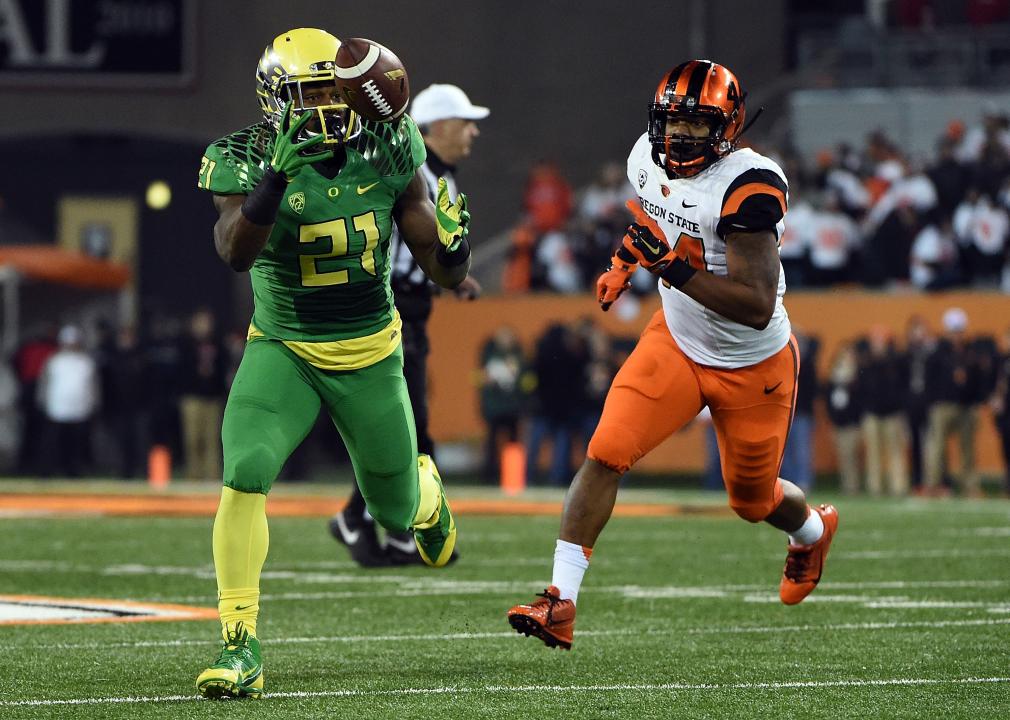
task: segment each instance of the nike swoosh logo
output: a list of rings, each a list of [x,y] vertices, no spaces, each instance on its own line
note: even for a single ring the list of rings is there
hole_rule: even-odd
[[[239,611],[244,610],[253,607],[253,603],[249,605],[243,606],[235,606],[234,610]]]
[[[658,245],[654,247],[650,245],[643,239],[641,241],[643,246],[644,246],[652,253],[658,255],[660,251],[660,247]]]
[[[764,394],[768,395],[775,391],[782,383],[782,380],[770,388],[767,386],[764,387]]]
[[[342,512],[337,514],[336,519],[337,525],[343,540],[348,546],[356,544],[361,534],[361,530],[352,531],[347,525]]]
[[[697,204],[687,204],[686,201],[682,200],[682,207],[686,209],[688,208],[692,208],[697,207]]]
[[[416,544],[412,541],[402,541],[396,538],[387,537],[387,545],[405,553],[412,553],[416,552]]]
[[[361,195],[367,192],[374,187],[380,183],[376,182],[365,186],[359,185],[357,187],[357,194]]]

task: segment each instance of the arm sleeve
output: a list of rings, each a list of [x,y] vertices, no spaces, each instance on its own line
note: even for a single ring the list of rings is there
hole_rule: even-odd
[[[783,221],[787,208],[788,189],[785,179],[778,173],[770,169],[752,168],[739,175],[728,187],[723,196],[719,221],[716,229],[719,236],[723,238],[730,233],[739,232],[757,232],[771,230],[778,236],[780,232],[779,224]]]

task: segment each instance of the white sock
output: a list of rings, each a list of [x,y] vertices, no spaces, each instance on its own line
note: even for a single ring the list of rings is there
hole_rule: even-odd
[[[554,556],[554,561],[552,585],[559,589],[560,599],[570,599],[576,604],[579,591],[584,574],[589,565],[589,558],[592,553],[592,549],[558,539]]]
[[[807,518],[801,527],[789,535],[789,540],[791,544],[798,545],[810,545],[816,542],[821,538],[824,528],[823,521],[819,513],[808,507],[808,514]]]

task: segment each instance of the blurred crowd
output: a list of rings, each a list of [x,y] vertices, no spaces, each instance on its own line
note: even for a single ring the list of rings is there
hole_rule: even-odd
[[[976,463],[976,449],[979,432],[996,432],[1000,440],[1004,465],[1003,495],[1010,493],[1010,329],[999,339],[970,333],[966,314],[959,308],[949,308],[943,315],[941,332],[936,336],[922,317],[914,316],[908,320],[905,336],[899,340],[883,327],[872,328],[866,337],[856,339],[837,348],[831,360],[828,377],[818,384],[833,428],[842,490],[852,494],[863,491],[873,495],[903,496],[911,492],[928,496],[947,495],[953,489],[970,498],[983,495]],[[957,440],[958,468],[947,459],[951,438]],[[988,405],[994,420],[993,427],[983,427],[981,410]]]
[[[919,315],[909,319],[904,337],[896,338],[884,327],[872,327],[865,336],[852,339],[835,348],[824,377],[818,375],[820,340],[795,329],[802,359],[795,413],[780,473],[806,490],[815,485],[815,433],[818,422],[830,422],[837,460],[841,490],[846,494],[943,496],[955,491],[970,498],[983,495],[976,463],[977,435],[996,431],[1002,444],[1005,478],[1002,493],[1010,496],[1010,328],[1001,339],[969,333],[967,315],[957,307],[945,312],[937,335]],[[504,325],[485,343],[480,356],[480,406],[487,429],[483,464],[486,481],[496,482],[503,443],[519,441],[525,448],[528,482],[567,485],[572,475],[572,460],[585,448],[598,420],[611,381],[636,340],[610,337],[589,319],[550,325],[526,353],[513,330]],[[722,489],[718,450],[710,416],[704,410],[696,420],[705,426],[706,456],[703,484],[708,489]],[[949,440],[956,439],[957,467],[948,457]],[[994,424],[983,423],[982,407],[989,407]],[[545,442],[551,444],[549,455],[543,452]]]
[[[488,482],[497,482],[501,449],[506,442],[522,442],[525,448],[527,480],[533,483],[544,482],[565,487],[571,481],[573,452],[584,449],[599,419],[611,381],[636,340],[612,338],[588,317],[573,323],[554,323],[537,339],[531,352],[526,352],[511,327],[503,326],[483,345],[480,356],[480,410],[487,427],[483,461],[483,475]],[[549,444],[549,455],[543,464],[540,459]]]
[[[77,477],[88,475],[134,478],[147,476],[148,452],[157,445],[169,449],[181,477],[200,479],[221,477],[221,453],[218,431],[208,432],[206,428],[219,428],[227,389],[241,356],[245,338],[236,332],[221,340],[212,313],[201,309],[184,322],[177,318],[159,317],[141,335],[133,328],[102,323],[86,332],[78,325],[44,326],[31,333],[13,355],[9,364],[0,365],[0,414],[4,427],[0,461],[4,472],[20,475]]]
[[[755,146],[782,166],[790,182],[790,206],[780,250],[788,286],[794,288],[854,284],[872,287],[912,287],[927,292],[961,286],[1010,291],[1010,117],[1003,108],[988,107],[980,124],[968,127],[958,121],[950,123],[931,158],[910,158],[881,130],[868,135],[862,148],[843,145],[822,151],[812,159],[784,149]],[[580,292],[592,287],[630,220],[623,203],[635,194],[620,163],[605,164],[594,183],[575,193],[557,166],[544,162],[532,167],[525,191],[523,217],[511,232],[512,242],[502,284],[507,292],[541,291]],[[643,273],[636,273],[636,290],[645,293],[652,290]]]

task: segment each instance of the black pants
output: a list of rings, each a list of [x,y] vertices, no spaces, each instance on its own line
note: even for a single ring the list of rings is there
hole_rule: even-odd
[[[922,486],[923,470],[923,439],[928,427],[928,408],[924,403],[913,400],[906,411],[906,418],[909,430],[911,461],[911,487],[916,488]]]
[[[485,448],[484,475],[486,481],[492,483],[496,481],[500,472],[499,435],[504,431],[507,442],[516,442],[518,438],[518,430],[519,418],[517,414],[485,419],[488,425]]]
[[[49,477],[56,472],[65,477],[80,477],[84,471],[90,455],[90,425],[89,421],[75,422],[60,422],[48,421],[45,430],[43,468],[44,476]]]
[[[1004,461],[1005,487],[1006,491],[1010,493],[1010,411],[1004,414],[996,417],[996,424],[1001,440]]]
[[[428,432],[427,377],[427,360],[429,352],[429,343],[426,328],[426,321],[418,321],[412,322],[404,321],[402,327],[403,339],[404,375],[415,422],[418,452],[434,457],[434,443]],[[356,484],[347,504],[349,515],[363,515],[365,508],[365,501]]]

